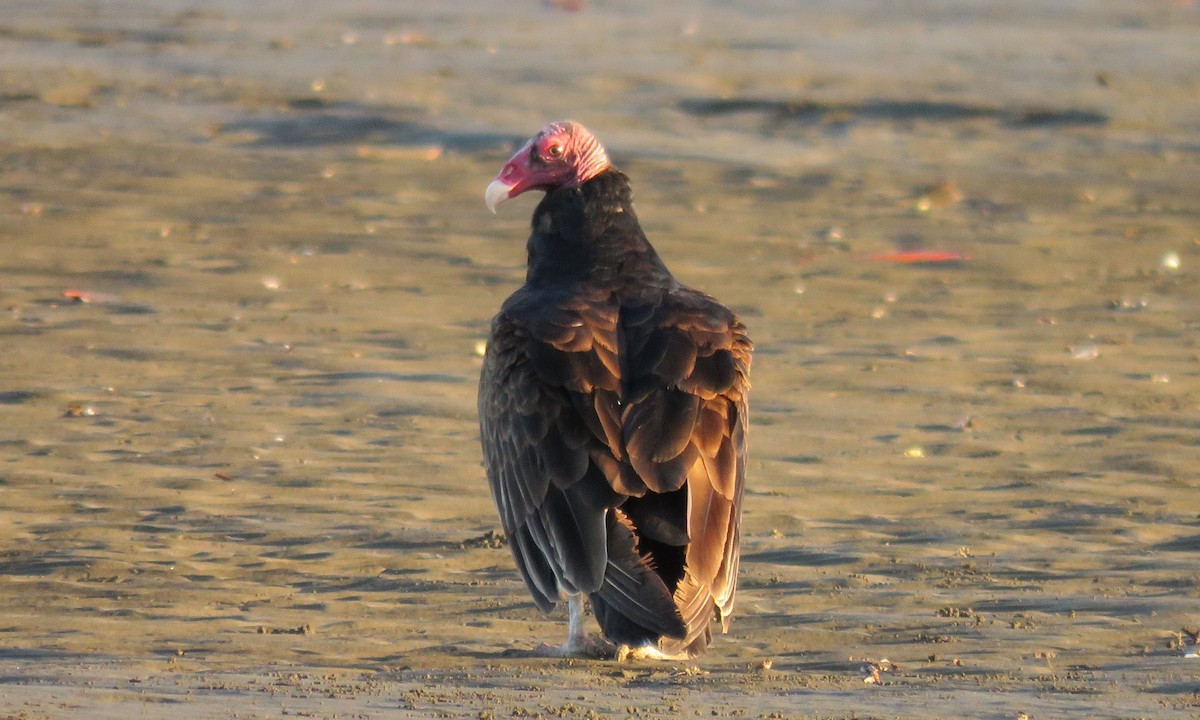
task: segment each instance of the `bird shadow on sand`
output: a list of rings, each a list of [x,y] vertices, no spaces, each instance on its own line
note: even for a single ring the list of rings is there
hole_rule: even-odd
[[[469,647],[452,643],[431,646],[423,648],[418,652],[393,653],[369,658],[368,663],[400,669],[406,668],[416,655],[426,659],[433,655],[439,655],[460,660],[471,660],[484,662],[550,660],[561,660],[557,658],[549,658],[543,654],[538,654],[534,647]]]
[[[749,97],[717,98],[700,97],[682,100],[679,108],[687,114],[701,118],[715,118],[739,115],[757,115],[763,118],[766,133],[791,125],[813,125],[836,129],[866,122],[905,124],[918,122],[933,123],[953,123],[980,120],[991,120],[1010,128],[1094,127],[1106,125],[1110,120],[1106,114],[1091,109],[1035,107],[1006,107],[992,104],[922,100],[869,99],[857,102],[827,102],[804,99],[769,99]]]
[[[479,152],[510,152],[523,142],[520,137],[502,133],[449,131],[404,114],[417,115],[416,111],[381,107],[355,102],[327,102],[319,99],[297,98],[288,103],[285,111],[263,117],[247,118],[226,123],[221,128],[221,133],[246,133],[253,137],[242,144],[253,147],[276,148],[296,148],[364,144],[415,147],[436,146],[448,151],[468,154]]]

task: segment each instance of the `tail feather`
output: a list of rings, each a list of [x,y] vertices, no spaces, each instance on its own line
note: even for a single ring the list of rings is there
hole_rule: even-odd
[[[699,655],[704,653],[711,638],[710,625],[714,604],[711,588],[699,581],[689,570],[679,584],[674,595],[674,601],[687,628],[687,632],[683,637],[672,640],[664,638],[659,647],[667,654],[677,655],[685,652],[689,655]]]
[[[609,517],[608,528],[608,561],[602,585],[591,597],[596,616],[606,637],[613,642],[638,645],[656,641],[660,637],[684,638],[688,629],[665,583],[645,559],[636,552],[633,528],[628,518],[619,510],[613,510]]]

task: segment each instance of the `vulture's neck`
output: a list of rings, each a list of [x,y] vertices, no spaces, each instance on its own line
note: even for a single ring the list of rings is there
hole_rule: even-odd
[[[623,297],[675,287],[675,281],[641,230],[632,205],[632,193],[628,178],[615,169],[608,169],[576,188],[558,188],[548,192],[533,214],[532,233],[528,242],[528,260],[527,285],[542,285],[581,282],[611,288]]]

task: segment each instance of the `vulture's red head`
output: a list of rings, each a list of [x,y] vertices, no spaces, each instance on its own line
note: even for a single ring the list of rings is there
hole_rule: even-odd
[[[562,121],[549,124],[537,134],[508,161],[485,192],[485,204],[494,213],[497,205],[528,190],[549,190],[561,187],[576,187],[608,168],[610,164],[604,149],[591,133],[580,124],[570,121]]]

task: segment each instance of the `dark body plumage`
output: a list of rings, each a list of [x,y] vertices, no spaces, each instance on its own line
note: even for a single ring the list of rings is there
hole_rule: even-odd
[[[567,593],[587,593],[604,635],[616,644],[660,646],[664,652],[698,654],[707,647],[714,608],[725,625],[733,606],[739,555],[739,525],[746,458],[748,376],[752,346],[735,314],[711,297],[678,284],[644,236],[633,210],[628,178],[609,168],[579,186],[550,189],[533,214],[526,283],[506,301],[493,322],[481,378],[479,404],[482,444],[489,483],[517,564],[538,606],[547,612]]]

